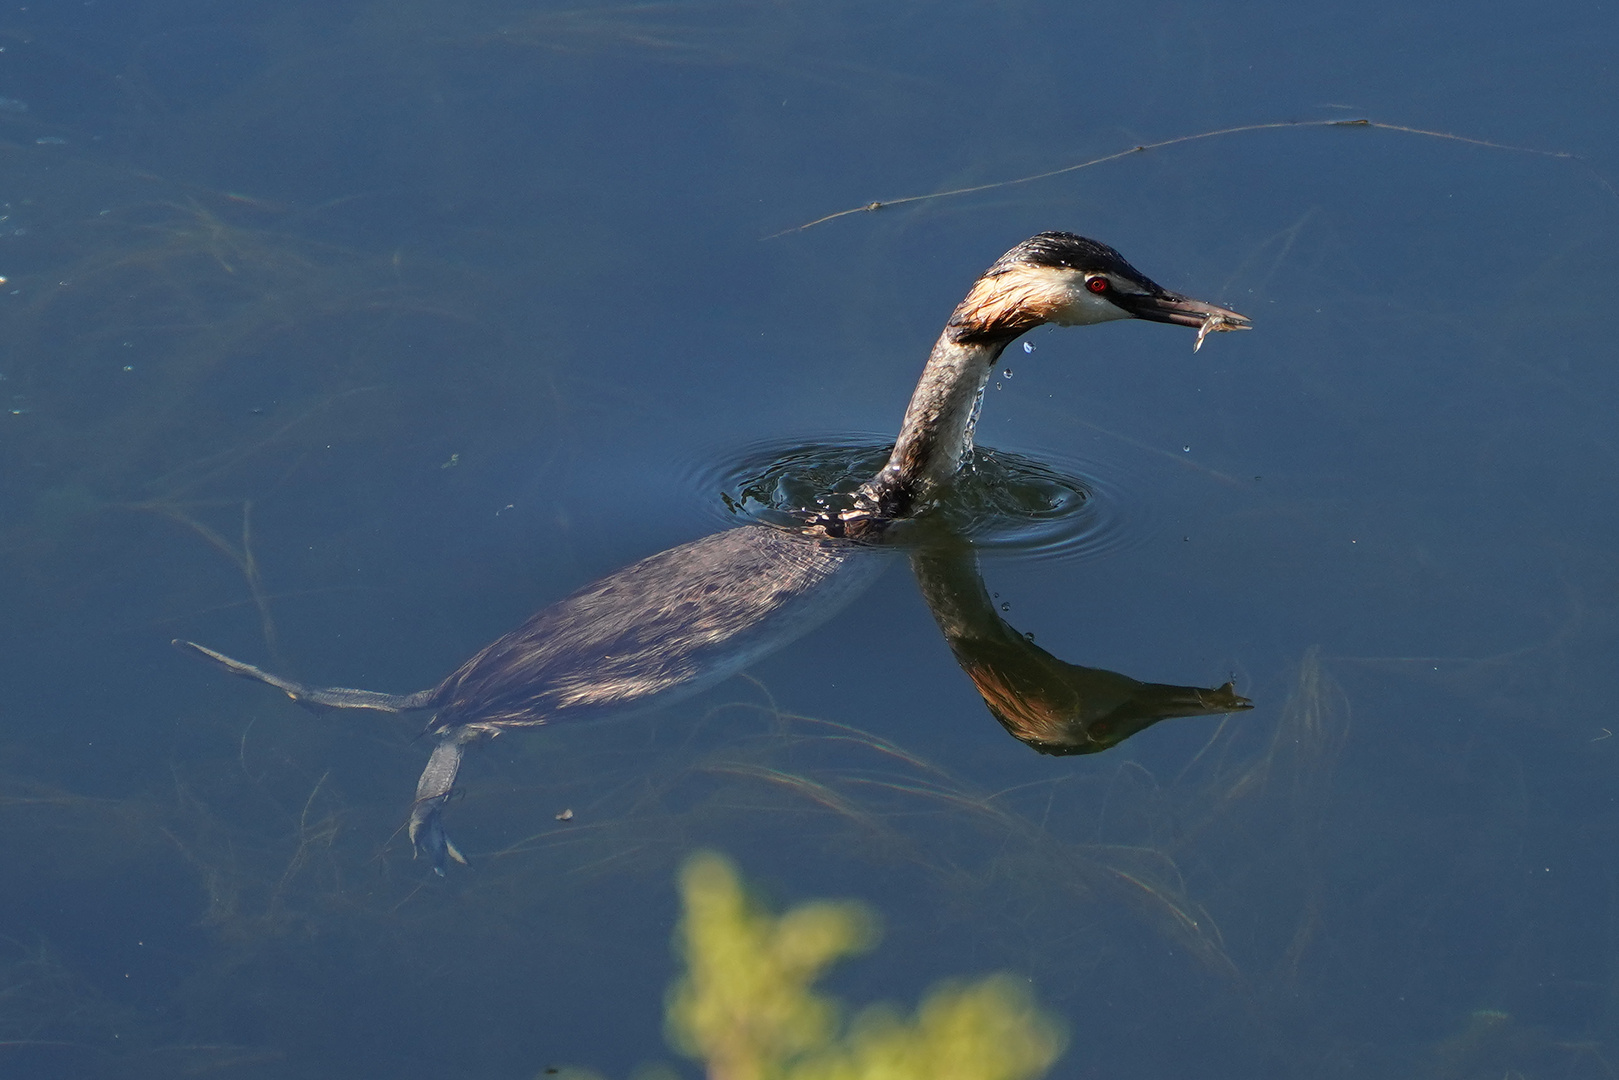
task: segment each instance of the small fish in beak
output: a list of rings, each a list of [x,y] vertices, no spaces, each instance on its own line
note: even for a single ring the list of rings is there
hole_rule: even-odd
[[[1218,311],[1207,314],[1198,330],[1194,346],[1194,352],[1199,351],[1206,337],[1211,333],[1251,329],[1251,324],[1245,318],[1241,321],[1234,321],[1227,313]]]

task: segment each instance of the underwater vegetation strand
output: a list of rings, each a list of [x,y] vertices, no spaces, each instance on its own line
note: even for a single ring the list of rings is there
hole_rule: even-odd
[[[707,1064],[709,1080],[1031,1080],[1046,1073],[1066,1044],[1062,1024],[1042,1011],[1023,981],[1004,973],[973,982],[948,981],[931,989],[912,1018],[885,1004],[866,1009],[845,1026],[840,1002],[812,990],[813,984],[836,960],[871,949],[878,935],[875,914],[858,902],[813,901],[777,917],[747,892],[733,864],[715,853],[700,853],[689,860],[680,875],[684,912],[675,942],[688,970],[667,994],[666,1032],[676,1049]]]

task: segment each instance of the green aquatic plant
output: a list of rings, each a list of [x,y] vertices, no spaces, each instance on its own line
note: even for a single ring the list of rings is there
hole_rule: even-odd
[[[871,949],[878,935],[875,914],[858,902],[813,901],[776,916],[746,890],[734,866],[711,851],[689,858],[680,875],[684,912],[675,943],[688,969],[667,995],[666,1032],[675,1048],[706,1063],[709,1080],[1019,1080],[1043,1075],[1064,1049],[1065,1038],[1060,1023],[1040,1008],[1022,982],[1004,973],[973,982],[948,982],[931,988],[912,1018],[885,1004],[864,1009],[845,1025],[841,1004],[812,986],[838,960]]]

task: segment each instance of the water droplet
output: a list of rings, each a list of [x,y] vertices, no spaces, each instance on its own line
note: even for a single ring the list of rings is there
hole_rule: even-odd
[[[126,372],[130,372],[134,371],[134,366],[126,364],[127,365],[123,365],[122,370]]]
[[[1009,603],[1003,602],[1000,606],[1000,610],[1003,612],[1009,612],[1011,608]]]
[[[1191,449],[1190,444],[1186,445],[1183,445],[1183,452],[1189,453]]]
[[[1025,341],[1023,344],[1023,351],[1027,354],[1031,354],[1035,351],[1035,347],[1031,342]]]
[[[1011,368],[1007,368],[1002,371],[1003,378],[1010,380],[1013,376],[1013,372]]]

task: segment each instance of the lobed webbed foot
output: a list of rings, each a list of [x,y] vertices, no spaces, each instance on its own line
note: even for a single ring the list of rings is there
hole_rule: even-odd
[[[417,802],[413,808],[408,831],[414,850],[415,857],[424,857],[431,863],[435,874],[444,877],[448,858],[464,866],[469,865],[467,860],[449,839],[444,828],[442,818],[442,807],[449,797],[447,793],[427,800]]]

